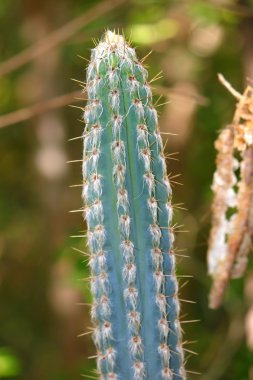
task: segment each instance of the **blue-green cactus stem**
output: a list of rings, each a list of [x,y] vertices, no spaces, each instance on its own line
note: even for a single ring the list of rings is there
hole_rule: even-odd
[[[174,236],[170,226],[172,215],[170,183],[167,176],[161,136],[158,129],[157,114],[152,104],[152,95],[147,80],[147,72],[138,60],[135,51],[127,43],[124,38],[109,31],[92,52],[91,61],[87,70],[87,87],[88,101],[83,115],[86,126],[84,131],[83,174],[83,187],[84,211],[88,229],[88,244],[90,251],[91,289],[93,300],[91,315],[94,326],[93,338],[97,349],[97,368],[101,379],[134,380],[184,380],[185,375],[179,318],[178,286],[175,274],[175,257],[172,253]]]

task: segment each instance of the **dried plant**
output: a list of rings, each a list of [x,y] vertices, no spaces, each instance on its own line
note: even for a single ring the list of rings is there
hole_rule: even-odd
[[[215,142],[215,146],[218,152],[216,160],[217,168],[214,174],[212,188],[214,194],[214,198],[212,206],[212,225],[209,242],[208,257],[208,270],[213,280],[209,302],[210,308],[216,308],[220,306],[226,288],[230,278],[238,278],[242,276],[245,270],[248,259],[248,254],[251,248],[253,231],[253,119],[253,88],[249,84],[242,95],[235,91],[227,81],[219,74],[219,79],[238,100],[232,124],[223,129]]]

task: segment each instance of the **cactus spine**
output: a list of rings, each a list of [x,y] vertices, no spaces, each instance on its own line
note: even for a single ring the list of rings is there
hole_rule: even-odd
[[[172,249],[174,237],[170,224],[172,216],[170,183],[166,174],[166,166],[161,138],[158,127],[157,113],[152,104],[152,96],[150,87],[147,82],[147,72],[138,60],[134,49],[129,46],[123,37],[108,31],[93,51],[87,71],[87,93],[88,99],[84,114],[85,128],[83,138],[84,142],[83,161],[83,187],[84,211],[88,231],[87,236],[90,253],[91,289],[93,300],[91,315],[94,326],[93,336],[97,351],[97,367],[99,379],[136,380],[184,380],[185,375],[179,318],[178,286],[175,271],[175,257]]]

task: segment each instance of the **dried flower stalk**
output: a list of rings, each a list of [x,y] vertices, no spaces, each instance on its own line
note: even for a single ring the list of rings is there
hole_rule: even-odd
[[[238,278],[242,276],[245,270],[248,259],[248,254],[251,248],[253,232],[253,113],[253,88],[249,84],[242,96],[235,91],[227,81],[221,76],[218,77],[221,81],[238,100],[232,124],[222,130],[215,144],[215,146],[218,152],[216,160],[217,168],[214,174],[212,188],[214,194],[214,198],[212,206],[212,226],[209,239],[208,258],[208,270],[213,280],[209,301],[209,307],[214,308],[219,307],[230,278]]]

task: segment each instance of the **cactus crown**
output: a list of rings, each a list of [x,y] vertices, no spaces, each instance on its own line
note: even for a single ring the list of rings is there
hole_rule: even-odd
[[[87,69],[87,90],[88,100],[84,114],[85,128],[83,136],[84,143],[83,158],[83,186],[84,212],[88,230],[88,243],[90,251],[91,289],[93,300],[91,315],[94,326],[93,338],[97,349],[97,370],[101,379],[134,380],[154,379],[159,380],[184,380],[185,375],[179,318],[178,286],[175,271],[175,256],[172,249],[174,237],[170,224],[172,216],[171,195],[171,188],[166,172],[166,167],[161,136],[158,128],[157,113],[152,104],[152,96],[150,87],[147,81],[147,71],[138,60],[134,49],[129,46],[123,37],[109,31],[92,51],[90,64]]]

